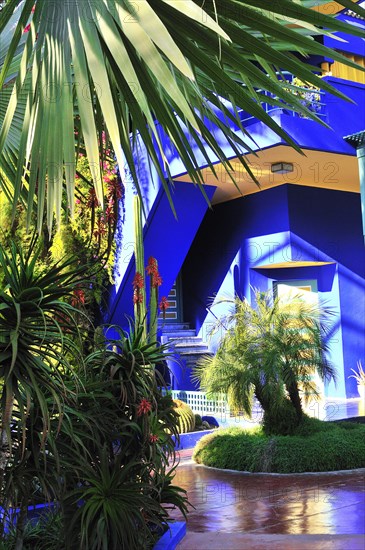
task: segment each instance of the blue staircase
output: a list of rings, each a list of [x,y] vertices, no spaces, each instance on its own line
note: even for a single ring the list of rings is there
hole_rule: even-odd
[[[191,380],[191,375],[193,370],[197,363],[203,356],[210,355],[209,345],[201,338],[196,336],[196,331],[190,328],[189,323],[167,323],[160,326],[161,338],[161,344],[168,344],[170,355],[167,361],[171,376],[171,389],[176,390],[195,391],[199,389],[196,383]]]

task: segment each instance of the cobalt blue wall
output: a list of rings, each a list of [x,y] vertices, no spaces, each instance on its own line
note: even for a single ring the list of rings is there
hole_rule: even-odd
[[[365,56],[365,44],[362,36],[351,36],[342,32],[336,32],[336,37],[342,39],[342,42],[340,42],[335,38],[330,37],[332,36],[323,36],[323,44],[329,48],[343,51],[359,55]],[[365,30],[365,26],[364,22],[360,19],[354,18],[348,15],[341,13],[335,18],[341,21],[354,25],[360,29]]]
[[[177,218],[174,215],[165,192],[160,190],[150,211],[144,229],[145,263],[151,255],[157,259],[163,282],[160,288],[160,296],[167,295],[172,287],[190,247],[192,241],[208,207],[207,202],[198,188],[189,183],[177,182],[173,192],[173,197]],[[127,316],[133,316],[133,296],[132,283],[135,271],[134,257],[129,249],[128,254],[124,263],[122,258],[116,268],[124,271],[116,295],[111,296],[107,322],[126,327],[127,323]],[[214,186],[206,186],[206,192],[209,199],[211,199],[215,190]],[[133,222],[131,215],[126,224],[129,230]],[[133,242],[129,242],[128,245],[132,244],[133,251]]]
[[[182,273],[185,320],[190,322],[205,335],[204,327],[213,321],[212,315],[207,314],[206,307],[211,297],[217,292],[236,292],[251,299],[251,286],[264,290],[270,289],[275,280],[317,280],[320,300],[333,308],[337,315],[330,338],[332,360],[338,368],[338,380],[336,388],[332,383],[327,389],[327,394],[333,397],[357,397],[356,382],[348,377],[360,358],[364,361],[365,301],[364,283],[365,271],[360,208],[360,198],[358,194],[292,185],[285,185],[219,205],[207,212],[183,266]],[[288,261],[331,262],[328,264],[297,268],[270,268],[271,265]]]
[[[333,77],[325,77],[326,81],[353,101],[353,104],[335,97],[330,94],[326,93],[324,97],[325,107],[327,117],[326,122],[330,125],[332,132],[340,138],[353,133],[364,130],[365,122],[365,85],[347,80]]]
[[[339,296],[340,300],[342,340],[344,365],[346,397],[357,397],[356,380],[347,377],[351,374],[351,368],[356,368],[356,363],[360,358],[364,363],[365,351],[364,335],[365,331],[365,260],[362,233],[360,195],[353,193],[289,186],[290,224],[292,232],[304,239],[318,250],[331,257],[338,263]]]
[[[206,307],[211,297],[219,290],[234,259],[241,248],[241,260],[240,273],[236,273],[236,292],[242,293],[245,287],[242,267],[249,264],[250,260],[258,255],[264,258],[265,253],[269,254],[270,243],[264,244],[253,243],[245,247],[243,241],[250,238],[289,230],[289,219],[287,205],[287,191],[286,186],[281,186],[269,191],[244,197],[214,206],[213,210],[207,212],[190,250],[182,270],[183,292],[185,319],[193,324],[199,332],[206,315]]]

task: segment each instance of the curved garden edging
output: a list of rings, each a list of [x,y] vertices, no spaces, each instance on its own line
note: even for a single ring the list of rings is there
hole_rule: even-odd
[[[169,524],[169,530],[160,538],[158,542],[154,545],[153,550],[175,550],[176,546],[179,544],[186,534],[186,522],[181,521]]]
[[[175,440],[175,449],[178,450],[190,449],[194,447],[199,440],[204,436],[214,432],[217,429],[211,429],[209,430],[204,430],[195,432],[191,432],[183,433],[179,435],[179,444],[177,444],[176,438],[172,438]]]
[[[196,466],[208,469],[217,471],[238,474],[244,474],[252,476],[276,476],[287,477],[296,476],[294,477],[303,476],[337,475],[352,474],[360,474],[365,473],[365,468],[359,468],[344,470],[338,470],[315,472],[286,473],[268,472],[256,472],[244,471],[229,469],[221,468],[210,466],[203,464],[196,463]]]

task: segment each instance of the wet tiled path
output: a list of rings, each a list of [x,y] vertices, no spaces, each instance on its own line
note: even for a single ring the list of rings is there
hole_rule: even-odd
[[[350,473],[295,475],[277,475],[249,474],[216,470],[197,465],[191,461],[191,451],[183,451],[175,480],[176,484],[187,489],[190,501],[196,508],[189,513],[187,537],[178,545],[179,550],[237,550],[243,548],[251,550],[272,549],[331,550],[365,550],[365,470]]]

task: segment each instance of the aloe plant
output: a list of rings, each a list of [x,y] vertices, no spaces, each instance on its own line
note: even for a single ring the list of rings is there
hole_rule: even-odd
[[[150,546],[153,541],[152,526],[163,528],[168,518],[168,507],[177,506],[184,515],[187,510],[186,492],[173,485],[175,450],[172,436],[177,436],[177,419],[172,399],[168,396],[163,396],[157,387],[155,373],[151,366],[162,360],[164,350],[143,338],[143,326],[136,328],[131,325],[128,333],[119,329],[119,337],[106,340],[85,359],[83,383],[84,391],[79,392],[79,409],[71,409],[69,423],[63,423],[60,435],[63,448],[59,450],[63,463],[72,465],[72,469],[66,467],[63,477],[68,481],[62,502],[65,518],[66,548],[95,549],[103,550],[136,548],[141,550]],[[85,504],[81,507],[76,504],[81,501]]]
[[[145,263],[142,216],[143,216],[141,200],[138,196],[134,196],[134,222],[135,244],[135,262],[136,270],[133,282],[133,292],[134,314],[136,325],[143,326],[143,336],[151,342],[157,343],[157,336],[159,305],[159,286],[163,283],[158,270],[158,263],[155,257],[149,257],[146,268],[144,267]],[[149,306],[147,311],[146,298],[148,292],[149,294]],[[146,279],[147,275],[149,279],[149,292],[147,289]]]

